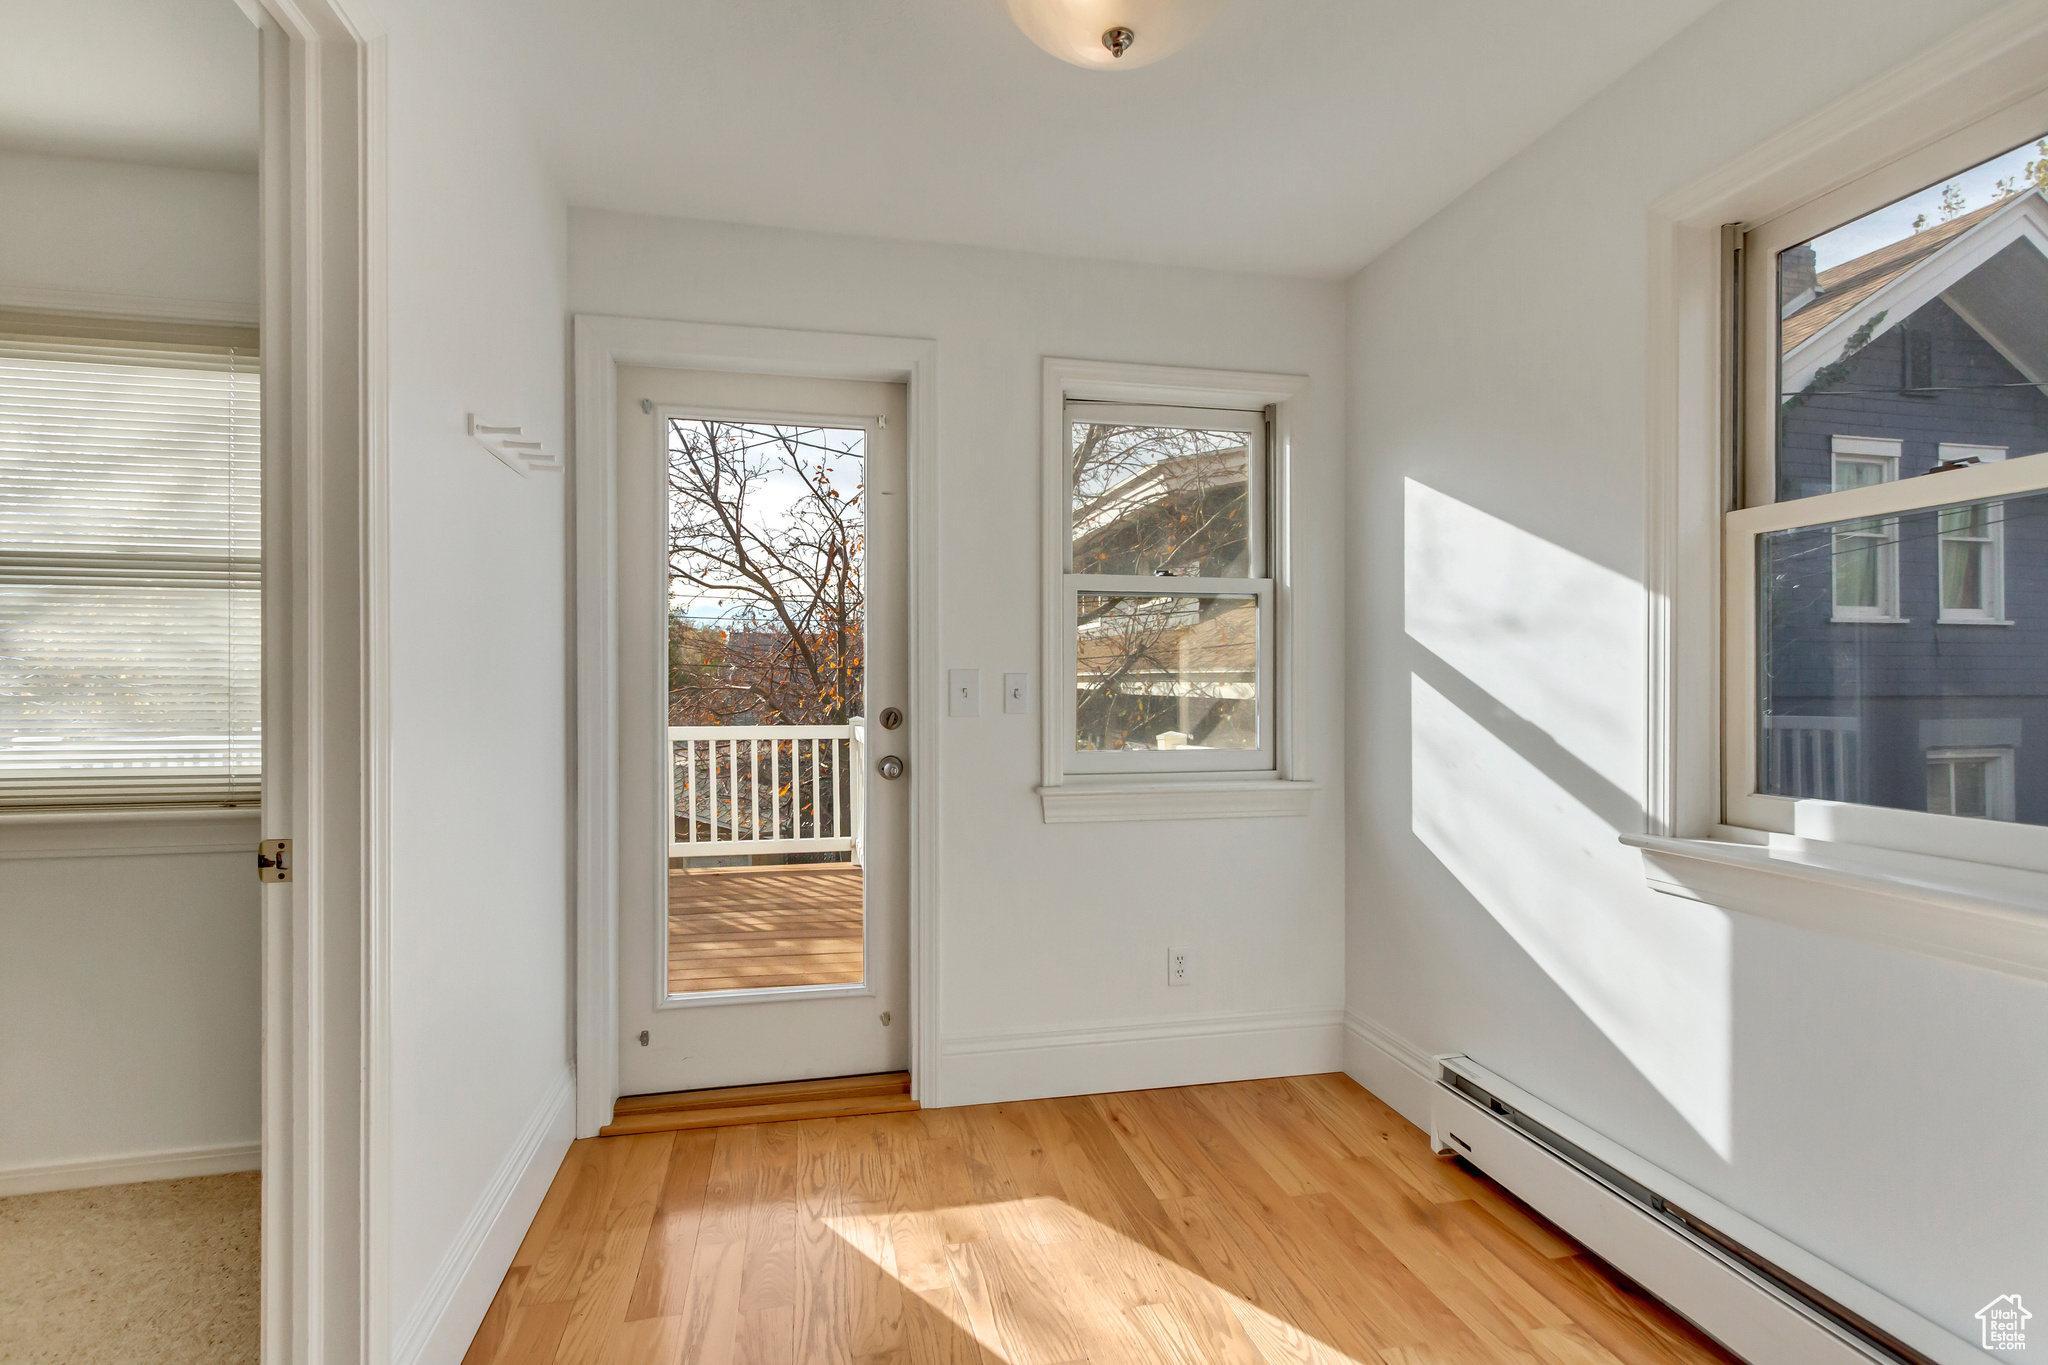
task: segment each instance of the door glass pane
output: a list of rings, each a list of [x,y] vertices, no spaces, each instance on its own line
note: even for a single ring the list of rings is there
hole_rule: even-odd
[[[1073,572],[1085,574],[1234,577],[1253,577],[1250,438],[1245,432],[1075,422],[1070,424]]]
[[[865,431],[675,418],[668,420],[668,769],[672,781],[668,961],[670,994],[859,983],[864,977],[861,755],[865,645]]]
[[[1900,441],[1897,479],[1923,475],[1941,461],[1942,443],[2006,447],[2013,458],[2048,450],[2048,395],[2033,381],[2048,371],[2048,336],[2037,323],[2048,307],[2048,260],[2038,243],[2048,239],[2048,141],[2039,139],[1778,254],[1777,273],[1780,352],[1776,498],[1781,501],[1882,480],[1829,454],[1837,436]]]
[[[1257,682],[1258,640],[1258,598],[1247,595],[1147,595],[1082,593],[1078,598],[1076,750],[1255,749],[1259,747]]]
[[[1768,533],[1758,539],[1759,713],[1757,788],[1760,792],[2048,824],[2048,522],[2048,492],[1993,503],[1929,509],[1893,517],[1881,554],[1895,559],[1896,618],[1856,620],[1841,615],[1843,597],[1868,579],[1872,540],[1855,521]],[[1942,602],[1981,605],[1997,547],[1986,541],[1953,540],[1943,530],[1987,526],[1991,510],[2003,506],[2004,622],[1943,623]]]

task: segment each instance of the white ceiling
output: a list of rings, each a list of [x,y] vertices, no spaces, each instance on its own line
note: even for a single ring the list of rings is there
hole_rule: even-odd
[[[1322,276],[1348,275],[1709,8],[1709,0],[1236,0],[1205,39],[1153,67],[1103,74],[1068,66],[1038,49],[1013,26],[1000,0],[495,0],[531,126],[572,204],[771,225],[1102,257]]]
[[[253,172],[258,144],[258,58],[256,29],[232,0],[0,0],[0,148],[90,158]]]

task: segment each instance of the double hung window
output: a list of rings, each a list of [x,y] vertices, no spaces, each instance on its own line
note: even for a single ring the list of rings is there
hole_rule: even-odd
[[[1069,623],[1065,771],[1076,773],[1243,772],[1275,768],[1273,660],[1274,580],[1270,570],[1268,435],[1264,412],[1071,401],[1065,404],[1067,530],[1063,601]]]
[[[1973,150],[1960,134],[1951,174],[1929,186],[1876,173],[1867,192],[1834,193],[1746,231],[1742,253],[1742,382],[1737,505],[1724,519],[1728,611],[1724,813],[1730,824],[1791,831],[1797,801],[1819,799],[1954,818],[2048,824],[2048,330],[2048,141],[2008,150],[1988,132]]]
[[[0,709],[0,807],[254,804],[260,775],[260,677],[259,396],[254,332],[229,328],[173,328],[0,314]]]

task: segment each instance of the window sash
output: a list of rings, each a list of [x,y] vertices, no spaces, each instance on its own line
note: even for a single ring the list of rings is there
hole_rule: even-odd
[[[1247,476],[1248,558],[1251,576],[1265,575],[1270,539],[1268,504],[1269,481],[1265,413],[1256,411],[1068,400],[1064,405],[1063,447],[1067,452],[1063,513],[1068,527],[1063,568],[1066,573],[1074,573],[1072,522],[1072,427],[1077,423],[1243,432],[1249,445]]]
[[[1881,519],[1955,505],[1993,501],[2048,490],[2048,452],[1904,480],[1898,480],[1731,511],[1723,516],[1724,638],[1724,818],[1728,824],[1769,831],[1792,832],[1796,799],[1757,792],[1758,663],[1757,561],[1760,536],[1777,531]]]
[[[1249,579],[1066,574],[1065,578],[1065,650],[1062,664],[1061,723],[1064,769],[1073,774],[1134,773],[1268,773],[1276,769],[1274,674],[1274,581],[1268,578]],[[1256,710],[1259,743],[1257,749],[1117,750],[1080,750],[1075,747],[1080,684],[1078,663],[1079,601],[1083,595],[1171,597],[1254,597],[1257,605]]]
[[[1274,580],[1266,573],[1273,541],[1270,500],[1271,477],[1267,414],[1262,410],[1191,407],[1068,399],[1063,404],[1061,517],[1063,524],[1063,653],[1060,678],[1060,763],[1068,774],[1277,774]],[[1075,739],[1080,683],[1078,661],[1079,598],[1084,594],[1156,596],[1251,596],[1257,599],[1257,749],[1240,750],[1076,750]],[[1074,572],[1072,427],[1081,422],[1245,433],[1248,446],[1247,485],[1248,557],[1253,577],[1155,577]]]
[[[96,805],[236,805],[256,802],[260,780],[260,383],[254,333],[246,329],[112,323],[0,313],[0,467],[11,496],[0,504],[0,637],[10,636],[14,675],[0,694],[0,808],[60,808]]]

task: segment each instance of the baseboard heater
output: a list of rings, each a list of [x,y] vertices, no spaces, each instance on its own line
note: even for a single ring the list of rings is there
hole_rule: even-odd
[[[1969,1343],[1611,1143],[1540,1100],[1463,1057],[1442,1058],[1431,1102],[1431,1139],[1437,1150],[1466,1159],[1751,1365],[1968,1365],[1988,1358]]]

